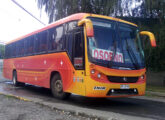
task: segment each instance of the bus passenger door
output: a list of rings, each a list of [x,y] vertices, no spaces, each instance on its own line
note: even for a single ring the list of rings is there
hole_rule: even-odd
[[[83,33],[81,32],[76,32],[74,35],[74,40],[73,55],[73,64],[75,68],[75,69],[80,70],[84,70],[84,48]]]
[[[79,30],[75,30],[74,33],[73,51],[73,62],[72,60],[75,70],[76,68],[76,70],[73,76],[74,77],[73,79],[75,80],[73,80],[75,83],[75,87],[74,85],[75,91],[76,93],[81,95],[85,95],[85,90],[84,77],[85,69],[84,65],[85,67],[84,52],[85,54],[84,50],[84,46],[83,31],[82,29],[77,29]]]

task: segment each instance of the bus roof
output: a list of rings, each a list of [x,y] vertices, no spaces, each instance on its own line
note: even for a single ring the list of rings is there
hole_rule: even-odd
[[[38,30],[37,30],[25,35],[18,38],[10,41],[5,44],[9,44],[20,40],[30,36],[38,33],[48,29],[51,28],[55,27],[56,26],[60,25],[67,22],[76,20],[80,20],[82,19],[90,16],[91,17],[97,17],[101,18],[108,19],[121,22],[135,26],[137,26],[136,24],[123,20],[116,18],[107,16],[94,14],[86,13],[78,13],[71,15],[62,19],[56,21],[51,24],[48,25]]]

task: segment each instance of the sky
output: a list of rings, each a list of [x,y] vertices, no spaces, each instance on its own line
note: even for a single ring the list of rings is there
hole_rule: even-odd
[[[40,28],[44,27],[44,25],[40,23],[29,15],[29,14],[24,11],[15,4],[10,0],[2,0],[0,6],[0,43],[4,42],[5,43],[12,40],[29,33]],[[36,0],[14,0],[17,2],[23,7],[31,13],[36,17],[46,24],[48,23],[48,18],[43,9],[41,13],[37,6]]]
[[[0,44],[3,42],[7,42],[22,36],[40,28],[44,27],[44,25],[43,25],[33,18],[27,13],[20,8],[10,0],[2,0],[0,6]],[[48,18],[44,10],[40,11],[37,6],[36,0],[14,0],[17,2],[23,7],[31,13],[36,17],[46,24],[48,24]],[[135,0],[133,0],[132,9],[136,6],[140,5],[142,3],[140,2],[135,2]],[[122,0],[124,1],[126,0]]]

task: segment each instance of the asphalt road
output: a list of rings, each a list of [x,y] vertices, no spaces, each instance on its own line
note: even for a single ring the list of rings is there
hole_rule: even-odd
[[[10,94],[26,98],[36,102],[40,102],[47,105],[52,106],[59,109],[63,109],[67,111],[75,111],[82,112],[86,114],[88,114],[100,116],[107,118],[124,119],[138,119],[136,120],[143,119],[148,119],[165,120],[165,102],[164,98],[153,98],[143,97],[123,98],[110,98],[106,99],[102,98],[103,99],[93,98],[88,98],[75,95],[72,95],[68,100],[64,101],[53,98],[49,89],[47,89],[35,86],[30,85],[26,85],[22,87],[14,87],[11,82],[4,82],[6,81],[4,78],[0,77],[0,88],[0,93]]]

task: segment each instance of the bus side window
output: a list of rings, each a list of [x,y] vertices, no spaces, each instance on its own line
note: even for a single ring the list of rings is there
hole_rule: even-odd
[[[52,28],[47,31],[49,32],[48,39],[48,49],[49,51],[53,51],[56,47],[55,43],[55,39],[57,32],[56,33],[56,28]]]
[[[21,40],[20,43],[21,48],[20,49],[20,56],[24,56],[24,40]]]
[[[84,50],[83,37],[82,32],[77,32],[76,34],[75,32],[74,39],[74,64],[75,68],[79,69],[83,69],[84,67]]]
[[[22,40],[17,42],[16,43],[16,56],[19,57],[24,55],[24,41]]]
[[[19,40],[17,43],[16,41],[16,56],[19,57],[20,57],[21,44]]]
[[[13,43],[11,45],[11,57],[16,57],[16,45],[17,44]]]
[[[12,53],[11,48],[12,47],[10,43],[7,47],[7,52],[8,50],[7,54],[8,58],[11,58],[11,51]]]
[[[48,36],[49,42],[49,51],[58,51],[63,50],[63,26],[61,26],[47,30],[49,31],[49,38]]]
[[[32,36],[28,38],[27,41],[27,54],[29,55],[33,54],[34,50],[34,36]]]
[[[77,21],[70,21],[72,22],[68,22],[66,25],[65,30],[68,31],[72,31],[75,27],[76,29],[77,23]]]
[[[65,40],[66,38],[66,49],[68,53],[71,60],[72,62],[72,48],[73,44],[72,46],[73,42],[73,36],[72,32],[71,32],[67,34]]]
[[[19,55],[18,51],[19,51],[18,41],[17,43],[16,41],[16,57],[20,56]]]
[[[63,26],[60,26],[56,28],[56,31],[57,35],[55,37],[55,41],[54,41],[56,45],[56,48],[54,48],[58,51],[63,50]]]
[[[8,49],[8,45],[5,45],[5,58],[8,58],[8,54],[9,50]]]
[[[83,55],[83,45],[81,37],[81,33],[76,33],[74,37],[75,37],[75,56],[73,57],[82,57]]]
[[[37,34],[35,37],[35,54],[38,54],[39,52],[39,46],[40,42]]]
[[[27,48],[28,50],[27,45],[27,41],[28,41],[26,37],[24,40],[24,51],[25,49],[24,55],[27,56]]]
[[[44,31],[40,33],[39,32],[38,37],[40,42],[39,43],[39,51],[42,52],[46,52],[47,50],[47,31]]]

